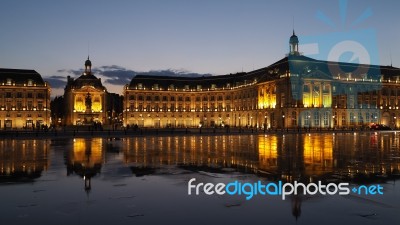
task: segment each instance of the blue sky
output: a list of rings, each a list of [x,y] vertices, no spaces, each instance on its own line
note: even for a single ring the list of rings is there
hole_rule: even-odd
[[[346,13],[346,17],[342,20],[339,5],[346,2],[337,0],[331,1],[301,0],[260,1],[210,0],[197,1],[191,0],[181,1],[165,0],[121,1],[87,1],[83,0],[61,1],[38,1],[2,0],[0,4],[0,68],[14,68],[34,69],[52,82],[54,95],[62,95],[62,87],[67,75],[78,76],[88,53],[88,44],[93,67],[97,68],[98,76],[103,78],[109,91],[121,93],[123,87],[119,84],[129,80],[130,76],[140,72],[159,71],[220,75],[262,68],[284,57],[288,50],[288,40],[292,32],[293,24],[301,42],[301,36],[322,36],[342,32],[372,29],[377,33],[375,40],[378,51],[380,64],[389,65],[391,56],[394,66],[400,67],[400,30],[397,23],[400,19],[398,12],[400,1],[347,1]],[[372,14],[356,25],[350,26],[366,9],[370,9]],[[316,17],[320,11],[336,25],[331,26]],[[124,79],[115,79],[120,71]],[[109,70],[115,73],[107,78]]]

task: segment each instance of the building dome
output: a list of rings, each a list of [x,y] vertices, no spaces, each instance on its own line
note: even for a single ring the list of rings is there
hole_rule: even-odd
[[[89,61],[89,56],[88,58],[85,62],[85,66],[92,66],[90,59]]]
[[[298,37],[296,36],[294,31],[293,30],[293,34],[290,38],[290,39],[289,43],[294,44],[299,43]]]

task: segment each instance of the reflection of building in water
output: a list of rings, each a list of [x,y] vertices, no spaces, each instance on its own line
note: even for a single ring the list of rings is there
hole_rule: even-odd
[[[5,181],[13,180],[20,181],[29,181],[36,178],[40,177],[42,172],[43,171],[47,170],[49,164],[48,157],[48,144],[46,141],[38,140],[13,140],[5,139],[0,141],[0,182]]]
[[[261,136],[258,138],[259,158],[258,171],[262,173],[280,175],[280,179],[291,181],[304,176],[308,177],[321,175],[327,172],[331,172],[333,167],[332,154],[333,149],[332,140],[332,136],[326,136],[322,138],[320,136],[296,135],[295,137],[286,135],[280,136],[270,135],[272,136]]]
[[[83,178],[85,182],[85,191],[89,192],[91,189],[91,178],[100,172],[104,157],[103,144],[104,140],[100,138],[94,139],[88,139],[78,138],[74,139],[73,148],[67,153],[66,157],[67,171],[67,175],[70,175],[74,173],[77,174]]]
[[[335,146],[334,153],[336,154],[335,159],[337,163],[335,171],[340,174],[340,175],[357,182],[374,181],[384,180],[388,178],[400,176],[400,150],[399,135],[395,133],[391,132],[389,133],[369,133],[364,135],[369,136],[369,142],[365,142],[366,138],[361,137],[360,134],[354,134],[346,135],[340,140],[336,140],[334,144]]]
[[[246,136],[206,136],[200,137],[196,136],[174,137],[152,137],[127,139],[124,154],[125,163],[132,163],[139,167],[159,168],[165,165],[181,165],[213,168],[217,169],[226,167],[235,168],[240,171],[246,171],[252,173],[258,173],[274,179],[278,179],[290,182],[301,178],[304,182],[327,178],[328,175],[337,174],[351,178],[355,174],[374,174],[399,173],[400,159],[394,156],[400,156],[399,149],[399,139],[396,135],[378,138],[381,142],[373,141],[366,143],[364,138],[351,134],[341,134],[337,135],[331,134],[312,134],[310,135],[288,135],[278,136],[274,135]],[[356,146],[355,150],[351,150],[347,146]],[[390,149],[385,151],[379,149]]]
[[[239,171],[249,173],[254,173],[274,181],[281,180],[285,182],[292,182],[296,180],[305,183],[320,181],[324,183],[348,181],[352,182],[365,181],[384,181],[396,174],[399,176],[400,160],[400,152],[399,135],[392,132],[377,134],[363,133],[353,134],[306,134],[230,136],[192,136],[170,137],[140,137],[127,139],[123,150],[125,163],[133,166],[132,172],[138,175],[154,173],[165,165],[175,166],[196,171],[227,172],[226,167]],[[308,199],[301,196],[291,196],[291,208],[293,216],[297,219],[301,214],[302,201]]]
[[[235,138],[228,136],[205,136],[201,137],[191,136],[183,137],[158,137],[136,138],[128,139],[124,151],[124,155],[125,163],[129,163],[134,164],[140,167],[150,167],[157,168],[166,165],[204,166],[210,168],[216,168],[227,167],[238,168],[242,170],[252,170],[256,168],[258,159],[257,148],[255,147],[257,138],[256,136],[235,136]]]

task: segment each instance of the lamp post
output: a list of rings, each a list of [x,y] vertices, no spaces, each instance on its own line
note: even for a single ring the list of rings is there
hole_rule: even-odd
[[[265,114],[264,119],[264,132],[265,132],[267,125],[267,117]]]

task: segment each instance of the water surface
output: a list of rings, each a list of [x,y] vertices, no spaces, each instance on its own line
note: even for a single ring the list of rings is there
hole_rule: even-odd
[[[400,167],[400,154],[399,133],[391,132],[375,133],[260,135],[178,136],[167,137],[93,138],[26,140],[14,139],[0,140],[0,207],[1,211],[0,224],[185,224],[213,224],[222,222],[232,224],[246,224],[253,221],[265,224],[337,224],[341,223],[368,224],[398,224],[400,220],[400,189],[399,185]],[[340,195],[292,196],[283,201],[279,196],[256,196],[248,201],[242,196],[209,196],[202,194],[198,196],[187,196],[187,181],[194,177],[199,182],[226,183],[237,180],[244,182],[275,182],[279,180],[287,182],[300,181],[305,183],[318,181],[331,182],[349,182],[353,185],[368,184],[381,184],[384,188],[384,195],[376,196]]]

